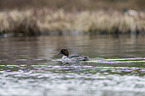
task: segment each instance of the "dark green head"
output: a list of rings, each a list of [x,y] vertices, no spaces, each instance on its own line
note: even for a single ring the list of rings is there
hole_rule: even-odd
[[[59,53],[58,52],[58,56],[60,54],[62,54],[68,57],[69,55],[69,51],[66,49],[61,49]]]

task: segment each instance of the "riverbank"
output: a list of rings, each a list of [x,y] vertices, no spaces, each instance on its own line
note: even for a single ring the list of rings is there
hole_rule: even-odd
[[[30,9],[18,11],[19,10],[13,10],[1,11],[0,14],[0,32],[1,34],[6,33],[11,33],[15,35],[16,36],[20,35],[25,36],[44,35],[55,34],[53,35],[78,34],[101,34],[99,33],[108,34],[112,34],[127,33],[144,32],[145,30],[145,13],[143,12],[139,12],[132,10],[130,10],[126,12],[121,12],[112,10],[106,11],[102,10],[92,11],[70,12],[66,12],[62,10],[53,11],[46,8],[43,9]]]

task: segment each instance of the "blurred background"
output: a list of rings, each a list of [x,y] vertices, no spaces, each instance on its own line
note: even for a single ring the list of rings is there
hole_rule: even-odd
[[[0,32],[1,34],[10,33],[11,35],[18,36],[28,36],[45,35],[49,34],[53,35],[76,34],[92,34],[101,33],[106,34],[115,33],[144,33],[145,27],[145,9],[144,4],[145,6],[145,1],[143,0],[40,0],[0,0]]]

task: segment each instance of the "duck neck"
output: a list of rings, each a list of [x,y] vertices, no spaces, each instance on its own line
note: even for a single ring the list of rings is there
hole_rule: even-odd
[[[67,54],[64,54],[62,55],[68,57],[69,56],[68,52]]]
[[[64,55],[66,57],[70,57],[68,55]]]
[[[63,55],[62,59],[64,59],[69,58],[67,56]]]

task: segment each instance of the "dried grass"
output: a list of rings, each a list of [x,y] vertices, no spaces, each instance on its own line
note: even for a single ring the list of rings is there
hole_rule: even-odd
[[[105,11],[99,10],[101,11],[91,11],[73,12],[71,13],[65,12],[62,10],[54,11],[46,9],[39,10],[37,9],[30,9],[28,10],[19,11],[17,10],[6,11],[0,12],[0,32],[13,33],[17,34],[18,33],[22,33],[27,36],[28,35],[35,35],[46,34],[52,32],[58,32],[62,33],[65,32],[69,33],[75,31],[82,33],[85,32],[92,33],[90,32],[102,33],[100,32],[107,33],[127,33],[137,31],[144,31],[145,29],[145,13],[141,12],[138,12],[138,14],[133,16],[128,14],[129,13],[123,13],[116,11],[107,12]]]

